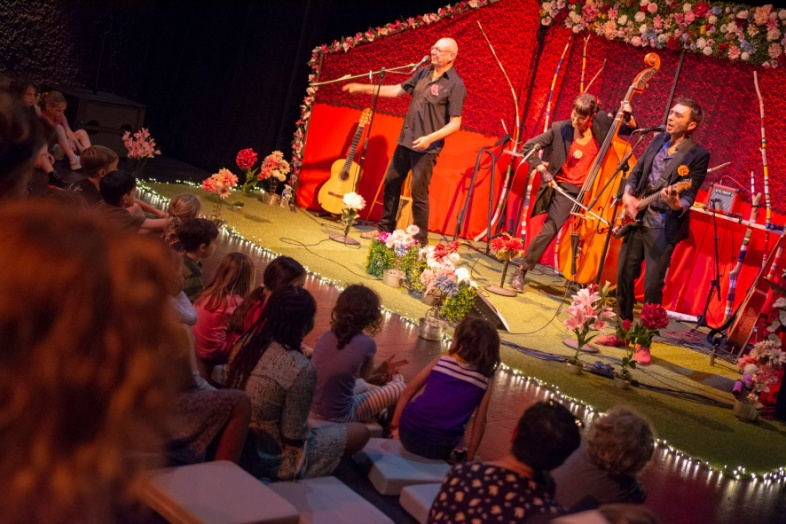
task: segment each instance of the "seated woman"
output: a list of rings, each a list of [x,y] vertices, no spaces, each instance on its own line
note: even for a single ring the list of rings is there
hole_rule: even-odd
[[[487,413],[493,389],[493,378],[500,361],[499,350],[500,340],[497,331],[489,321],[476,317],[465,317],[456,328],[452,345],[447,354],[437,357],[412,380],[401,395],[390,426],[394,438],[400,438],[403,447],[409,451],[427,458],[456,461],[464,458],[463,451],[455,449],[463,443],[467,423],[475,412],[470,442],[465,454],[468,460],[473,460],[485,430]],[[422,394],[412,400],[422,388]]]
[[[511,451],[499,460],[482,463],[462,463],[454,465],[443,480],[441,488],[430,510],[428,523],[481,522],[530,522],[531,517],[543,514],[555,515],[565,511],[553,498],[553,487],[548,472],[558,466],[579,446],[580,436],[577,421],[567,408],[554,401],[538,402],[526,410],[520,419],[514,434]]]
[[[343,454],[353,454],[362,448],[369,439],[368,429],[364,425],[355,423],[330,425],[315,429],[308,429],[307,420],[317,376],[313,364],[301,352],[302,339],[313,329],[316,304],[310,292],[298,287],[283,287],[272,293],[256,323],[238,341],[239,349],[229,363],[227,375],[227,387],[245,390],[251,400],[252,410],[250,430],[241,465],[257,477],[278,480],[289,480],[329,475],[335,470]]]
[[[595,420],[590,427],[586,439],[578,450],[569,457],[561,467],[554,471],[554,479],[556,483],[556,499],[567,508],[572,510],[591,509],[601,504],[616,503],[643,503],[647,495],[636,477],[654,455],[654,438],[651,426],[644,418],[626,406],[616,406],[611,408],[601,417]]]
[[[79,156],[83,150],[92,146],[87,132],[81,129],[72,131],[64,115],[67,105],[65,97],[58,91],[50,91],[41,95],[40,103],[41,107],[41,118],[49,132],[49,145],[52,149],[54,156],[59,160],[63,155],[67,156],[72,171],[77,171],[81,169]]]
[[[172,267],[162,244],[114,227],[89,212],[80,213],[49,201],[28,201],[2,204],[0,220],[13,226],[0,229],[0,420],[0,488],[4,496],[0,511],[0,522],[99,522],[130,521],[129,506],[136,500],[139,478],[153,455],[163,456],[163,445],[175,395],[189,375],[187,361],[179,358],[185,352],[185,336],[170,310]]]
[[[398,367],[408,362],[404,360],[394,362],[392,356],[375,369],[373,365],[377,347],[372,337],[379,331],[382,318],[382,311],[379,297],[373,290],[361,285],[350,285],[340,295],[331,315],[331,329],[322,335],[315,345],[312,360],[317,370],[317,384],[311,410],[316,417],[337,422],[368,421],[390,406],[394,406],[406,385],[402,375],[397,374]],[[373,376],[377,377],[378,386],[366,383]]]

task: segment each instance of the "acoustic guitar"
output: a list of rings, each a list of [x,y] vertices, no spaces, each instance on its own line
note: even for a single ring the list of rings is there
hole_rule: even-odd
[[[641,223],[637,217],[631,217],[623,207],[618,217],[612,230],[615,238],[621,238],[625,236]],[[637,206],[637,210],[639,213],[645,209],[659,198],[661,194],[661,189],[640,200]],[[692,180],[683,180],[674,184],[669,188],[680,193],[692,186]]]
[[[371,115],[371,108],[366,108],[362,112],[356,132],[348,154],[347,158],[336,160],[331,167],[331,176],[323,185],[318,194],[319,205],[326,211],[335,214],[342,214],[344,207],[343,198],[345,194],[356,191],[359,176],[360,166],[354,162],[355,153],[365,126],[369,123]]]

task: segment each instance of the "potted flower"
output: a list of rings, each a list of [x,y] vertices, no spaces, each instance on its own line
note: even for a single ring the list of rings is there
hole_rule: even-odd
[[[522,256],[524,251],[523,240],[511,237],[509,234],[505,233],[493,239],[490,244],[491,250],[495,252],[495,257],[499,260],[503,262],[503,267],[502,274],[499,286],[489,285],[484,288],[490,292],[504,296],[516,296],[516,292],[512,290],[508,290],[504,288],[504,284],[509,265],[513,259]]]
[[[254,167],[258,159],[257,153],[251,148],[247,148],[239,151],[236,157],[236,164],[245,173],[245,179],[242,186],[242,192],[243,196],[250,196],[258,181],[257,174],[258,168]]]
[[[290,171],[290,164],[284,159],[282,151],[273,151],[271,154],[265,157],[260,167],[259,180],[265,182],[266,192],[264,199],[265,203],[275,205],[277,198],[276,191],[279,183],[285,181]]]
[[[626,356],[622,358],[620,371],[615,373],[615,381],[619,387],[626,388],[630,383],[632,376],[630,370],[636,368],[638,351],[645,352],[648,357],[653,337],[659,334],[659,329],[667,327],[669,322],[666,310],[661,304],[648,303],[643,306],[639,320],[633,323],[629,320],[625,320],[617,326],[617,337],[625,342]],[[617,378],[625,383],[624,384],[617,382]],[[649,363],[648,359],[645,364]]]
[[[738,367],[743,374],[742,378],[736,381],[733,390],[735,398],[734,413],[740,420],[755,421],[759,416],[763,405],[760,401],[760,396],[764,393],[768,393],[771,387],[780,382],[786,362],[786,354],[780,348],[780,341],[776,336],[772,336],[755,344],[752,350],[746,355],[738,359]]]
[[[594,283],[580,290],[572,296],[573,300],[567,311],[569,316],[565,321],[566,327],[574,332],[577,341],[567,339],[563,342],[570,347],[575,347],[575,353],[567,361],[570,371],[575,374],[580,374],[582,369],[580,355],[582,351],[597,352],[597,350],[587,346],[601,331],[607,327],[609,321],[614,319],[615,315],[608,303],[608,296],[611,284],[607,281],[601,289]]]
[[[127,154],[129,169],[132,174],[136,176],[142,170],[148,159],[152,158],[156,155],[160,155],[161,151],[157,148],[156,143],[150,134],[148,129],[143,127],[137,131],[132,135],[130,131],[126,131],[122,137],[123,143],[127,150]]]
[[[372,240],[366,262],[366,270],[369,274],[383,278],[383,282],[389,285],[396,284],[401,285],[401,281],[408,273],[411,267],[418,261],[419,245],[415,237],[420,230],[414,225],[410,225],[404,230],[396,230],[392,233],[380,232],[376,238]]]
[[[238,182],[238,177],[226,168],[222,168],[216,173],[202,182],[202,187],[205,192],[216,195],[213,214],[210,218],[218,223],[222,222],[221,217],[221,208],[223,200],[229,197],[231,190]]]
[[[364,208],[366,203],[362,196],[354,192],[350,192],[343,195],[342,201],[345,206],[342,211],[341,221],[345,226],[343,235],[331,235],[329,239],[346,244],[355,245],[359,245],[359,242],[349,237],[349,231],[355,220],[358,215],[358,212]]]

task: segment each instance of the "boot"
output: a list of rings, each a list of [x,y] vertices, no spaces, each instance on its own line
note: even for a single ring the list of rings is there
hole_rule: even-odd
[[[50,186],[60,189],[66,189],[67,185],[61,176],[54,170],[53,170],[48,173],[48,182]]]
[[[525,280],[525,276],[527,272],[523,267],[518,267],[514,273],[511,279],[510,284],[511,289],[517,292],[523,292]]]

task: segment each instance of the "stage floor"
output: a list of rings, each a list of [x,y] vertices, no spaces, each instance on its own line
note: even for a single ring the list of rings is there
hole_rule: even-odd
[[[778,422],[742,423],[732,416],[730,386],[737,375],[736,366],[720,358],[710,367],[708,354],[676,344],[676,339],[657,341],[653,347],[653,365],[634,371],[634,379],[643,384],[628,391],[617,390],[607,378],[588,374],[577,377],[568,374],[560,362],[541,358],[565,357],[572,353],[561,341],[568,336],[563,322],[565,313],[556,314],[565,294],[563,279],[548,268],[541,267],[527,274],[531,279],[524,293],[514,298],[487,297],[507,321],[512,332],[503,334],[503,362],[511,368],[500,374],[492,405],[503,408],[493,410],[480,453],[484,457],[496,457],[506,450],[514,423],[524,408],[537,398],[557,393],[581,416],[588,417],[618,403],[630,404],[651,419],[662,442],[645,476],[652,506],[665,521],[698,521],[700,515],[721,511],[724,517],[710,520],[720,522],[743,507],[757,507],[762,522],[786,509],[786,503],[779,499],[780,486],[754,485],[754,490],[722,475],[717,469],[744,466],[748,472],[765,473],[786,463],[786,427]],[[328,240],[328,235],[340,233],[341,225],[296,208],[286,209],[249,201],[241,213],[224,206],[221,213],[231,230],[243,238],[222,234],[227,250],[249,250],[258,255],[285,254],[300,260],[314,274],[309,283],[311,291],[336,295],[334,286],[360,282],[379,292],[386,307],[397,315],[389,316],[385,332],[377,336],[381,355],[404,352],[411,363],[403,371],[409,379],[442,348],[417,338],[417,329],[411,322],[423,315],[428,307],[402,289],[389,288],[363,270],[370,241],[360,239],[359,233],[371,226],[354,228],[351,235],[362,243],[355,248]],[[462,262],[480,285],[499,283],[502,264],[465,245],[460,250]],[[190,185],[149,183],[150,190],[166,198],[183,191],[205,196],[199,188]],[[600,354],[583,356],[586,365],[599,361],[617,366],[623,351],[604,347]],[[310,336],[314,339],[328,327],[329,312],[335,297],[327,304],[318,298],[321,319]],[[697,518],[685,520],[685,508],[673,507],[674,500],[690,494],[694,507],[688,512]],[[665,332],[681,335],[690,329],[674,321]],[[210,213],[214,204],[203,199],[205,212]],[[707,468],[697,460],[706,461],[716,469]],[[730,490],[734,491],[734,504],[729,500]],[[442,240],[432,236],[431,243]]]

